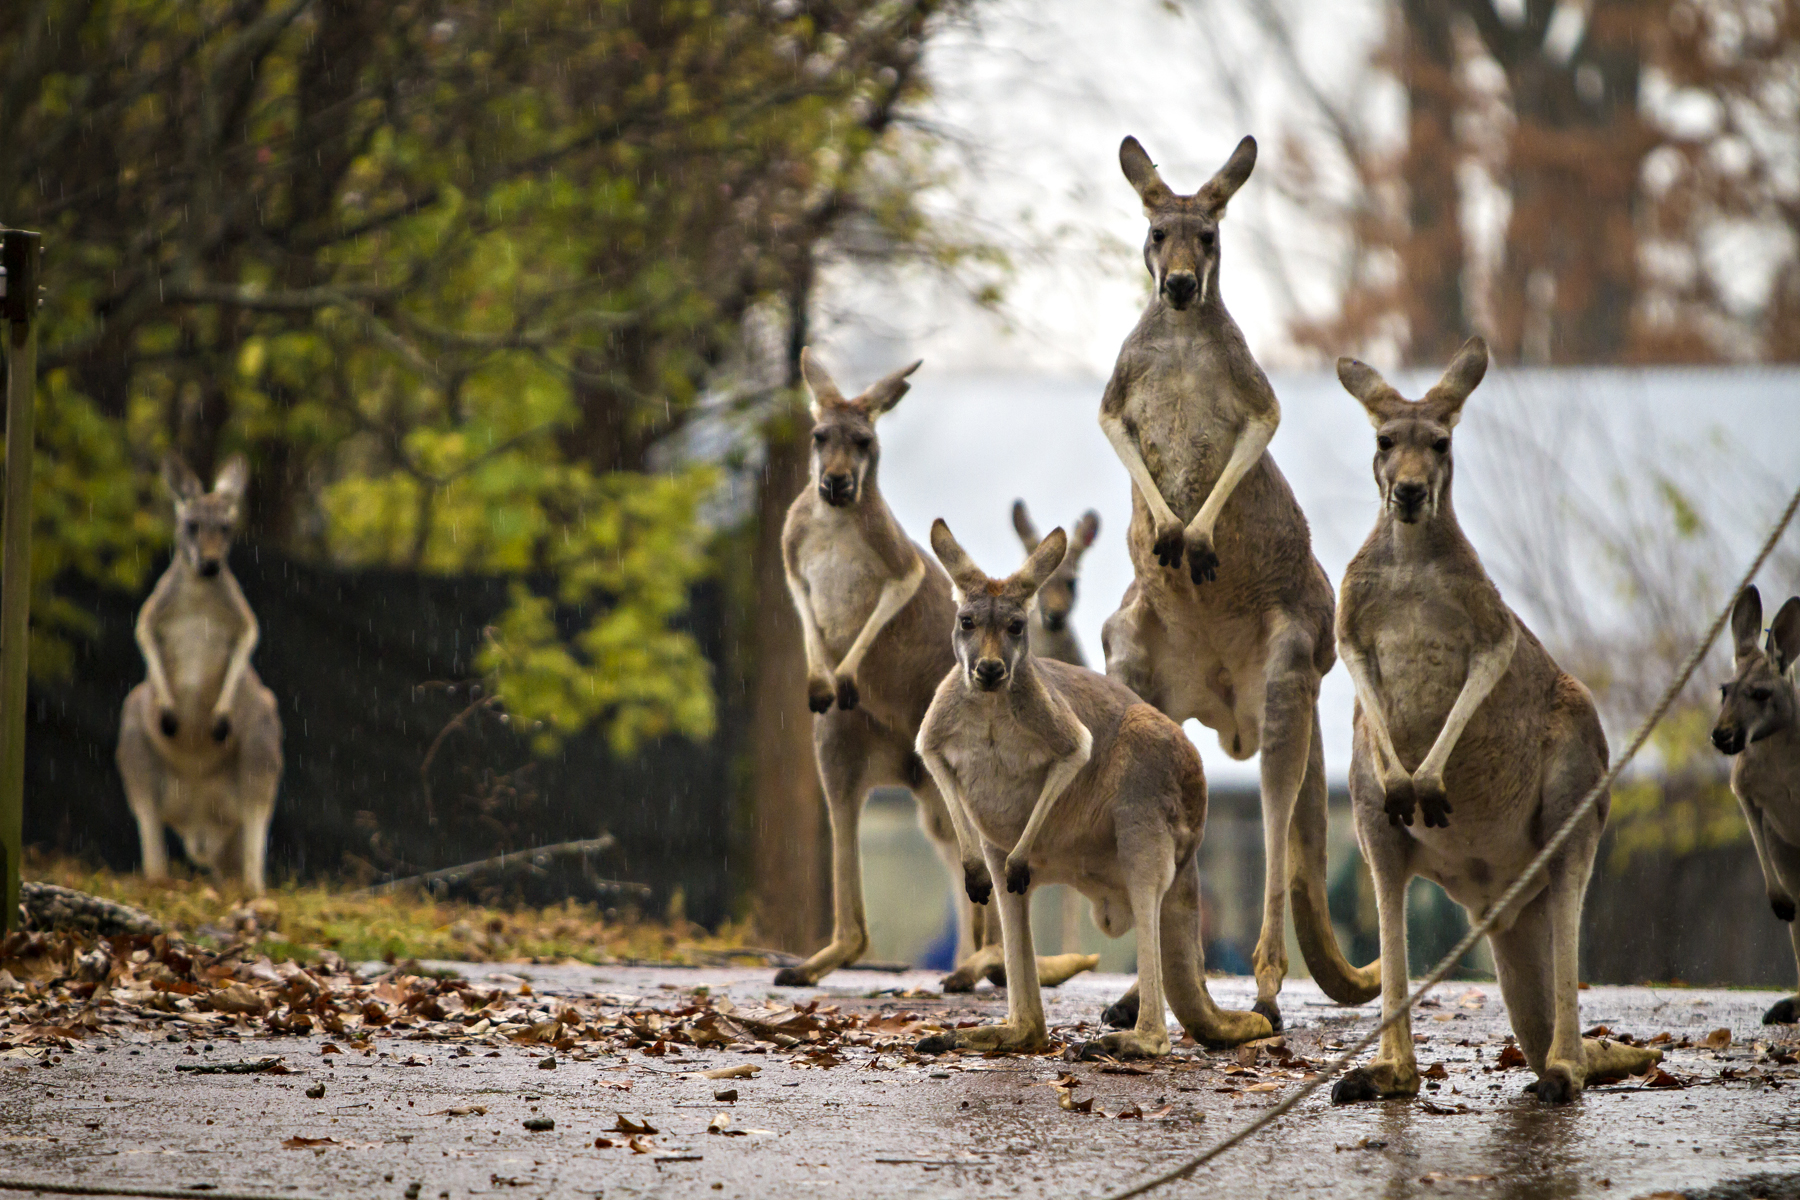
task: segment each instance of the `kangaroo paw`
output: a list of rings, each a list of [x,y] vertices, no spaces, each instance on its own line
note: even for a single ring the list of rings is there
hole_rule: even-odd
[[[1448,816],[1452,811],[1440,782],[1436,781],[1421,781],[1414,779],[1414,792],[1426,827],[1448,827]]]
[[[1541,1103],[1558,1105],[1571,1103],[1582,1088],[1566,1065],[1558,1063],[1547,1065],[1545,1071],[1539,1078],[1535,1086],[1536,1094]]]
[[[841,676],[836,679],[835,699],[839,708],[845,710],[851,710],[857,707],[860,697],[859,690],[853,677]]]
[[[210,736],[215,743],[223,743],[230,735],[232,727],[230,718],[226,715],[220,715],[214,721],[210,730]]]
[[[1196,585],[1211,582],[1216,579],[1220,560],[1209,539],[1203,540],[1193,539],[1186,546],[1191,581]]]
[[[1260,999],[1253,1003],[1251,1011],[1263,1017],[1268,1021],[1272,1032],[1280,1032],[1283,1028],[1282,1019],[1277,1004],[1273,1001],[1265,1001]]]
[[[1024,861],[1007,864],[1006,885],[1009,893],[1024,894],[1029,891],[1032,875],[1029,863]]]
[[[808,707],[813,713],[821,714],[829,711],[835,700],[835,690],[831,681],[821,677],[811,677],[808,681]]]
[[[793,987],[811,986],[815,981],[799,968],[790,966],[779,969],[776,973],[773,980],[774,986]]]
[[[174,737],[178,731],[179,723],[175,713],[169,709],[164,709],[159,716],[159,728],[165,737]]]
[[[1793,899],[1784,895],[1771,895],[1769,898],[1772,910],[1777,918],[1785,922],[1791,922],[1795,920],[1796,914],[1796,905]]]
[[[1333,1104],[1346,1104],[1366,1101],[1413,1097],[1417,1095],[1419,1085],[1416,1071],[1412,1072],[1410,1079],[1404,1079],[1394,1064],[1378,1062],[1348,1071],[1333,1085],[1331,1098]]]
[[[964,864],[964,881],[965,891],[972,904],[987,905],[992,897],[993,884],[984,864]]]
[[[954,1032],[947,1031],[923,1037],[914,1047],[919,1054],[940,1055],[957,1048],[957,1040]]]
[[[1184,531],[1178,524],[1158,534],[1153,550],[1160,565],[1167,568],[1179,567],[1183,551]]]
[[[1389,818],[1390,825],[1404,824],[1409,827],[1413,825],[1417,802],[1412,780],[1408,779],[1397,779],[1385,785],[1384,808]]]
[[[1101,1019],[1106,1026],[1119,1029],[1127,1029],[1135,1027],[1139,1013],[1139,995],[1134,991],[1126,994],[1105,1009]]]

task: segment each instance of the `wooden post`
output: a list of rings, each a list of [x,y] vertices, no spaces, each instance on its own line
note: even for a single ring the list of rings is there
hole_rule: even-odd
[[[0,297],[0,318],[4,318],[7,368],[4,514],[0,521],[0,853],[4,854],[4,893],[0,897],[0,927],[10,932],[19,922],[30,589],[31,490],[34,441],[35,339],[39,234],[7,229],[0,236],[0,263],[5,269],[5,292]]]

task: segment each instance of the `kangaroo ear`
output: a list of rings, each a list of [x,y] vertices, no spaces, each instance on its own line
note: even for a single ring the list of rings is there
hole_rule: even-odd
[[[1472,336],[1463,344],[1440,380],[1423,398],[1423,402],[1431,407],[1428,415],[1452,428],[1457,424],[1464,402],[1484,377],[1489,361],[1488,346],[1480,336]]]
[[[1211,213],[1215,220],[1223,216],[1228,202],[1248,179],[1256,162],[1258,145],[1253,137],[1245,136],[1224,165],[1196,194],[1196,200]]]
[[[1025,600],[1034,595],[1061,565],[1068,548],[1068,538],[1061,527],[1057,527],[1040,542],[1032,552],[1023,566],[1007,582],[1010,587],[1022,592]]]
[[[229,498],[234,505],[241,500],[247,487],[249,467],[246,457],[242,453],[232,455],[220,469],[214,483],[214,491]]]
[[[863,392],[853,403],[861,405],[872,417],[889,411],[910,389],[910,384],[906,379],[922,365],[922,359],[911,364],[882,378]]]
[[[1772,622],[1767,642],[1767,650],[1777,670],[1784,672],[1800,658],[1800,595],[1786,600]]]
[[[1337,373],[1341,383],[1349,393],[1361,402],[1372,425],[1378,428],[1393,415],[1396,406],[1406,403],[1375,369],[1353,358],[1340,357],[1337,362]]]
[[[1752,584],[1741,593],[1734,604],[1731,616],[1731,628],[1734,641],[1734,658],[1740,661],[1756,652],[1758,639],[1762,631],[1762,605],[1758,589]]]
[[[204,494],[204,487],[200,479],[179,455],[172,452],[163,457],[162,475],[165,486],[177,503],[190,501]]]
[[[1086,551],[1096,539],[1100,524],[1098,512],[1090,509],[1081,516],[1074,525],[1071,541],[1072,553],[1079,554]]]
[[[821,418],[825,405],[845,403],[842,394],[829,374],[818,362],[811,351],[809,346],[801,350],[800,363],[802,378],[811,397],[810,410],[815,420]]]
[[[1021,499],[1015,501],[1011,514],[1013,527],[1025,550],[1028,554],[1034,550],[1040,542],[1041,538],[1030,518],[1025,502]]]
[[[1137,192],[1147,213],[1172,202],[1176,195],[1162,180],[1149,156],[1135,137],[1127,136],[1121,144],[1119,154],[1121,167],[1125,176]]]
[[[974,563],[953,536],[944,520],[940,517],[934,521],[930,533],[930,543],[935,554],[949,576],[957,592],[959,602],[966,596],[982,589],[988,582],[988,577]]]

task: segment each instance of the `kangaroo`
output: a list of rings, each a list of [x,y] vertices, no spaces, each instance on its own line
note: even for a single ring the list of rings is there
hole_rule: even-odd
[[[1729,783],[1746,817],[1774,915],[1788,924],[1797,966],[1800,971],[1800,923],[1796,923],[1796,898],[1800,896],[1800,695],[1800,597],[1790,597],[1778,611],[1762,648],[1756,645],[1762,630],[1762,606],[1758,590],[1752,585],[1736,599],[1731,620],[1734,643],[1734,675],[1721,689],[1721,710],[1711,734],[1714,745],[1732,760]],[[1763,1015],[1765,1025],[1800,1022],[1800,994],[1781,999]]]
[[[249,893],[262,894],[267,834],[282,770],[281,727],[276,701],[248,661],[259,639],[259,625],[226,561],[249,474],[245,458],[236,455],[223,466],[209,494],[188,465],[172,455],[164,462],[164,480],[174,502],[176,538],[175,556],[140,611],[135,636],[146,663],[147,678],[128,694],[123,707],[116,759],[139,831],[145,876],[157,880],[167,876],[164,824],[178,832],[189,858],[198,865],[240,879]]]
[[[921,824],[955,878],[962,869],[951,815],[913,750],[913,741],[931,699],[932,687],[955,662],[945,631],[955,618],[949,580],[905,534],[880,493],[877,477],[879,446],[874,423],[906,394],[916,362],[880,380],[849,400],[807,349],[801,355],[802,376],[812,398],[811,481],[787,512],[781,547],[791,597],[801,623],[808,671],[808,704],[816,714],[813,743],[831,824],[834,928],[831,943],[800,964],[780,969],[776,985],[808,986],[862,954],[868,946],[859,843],[860,816],[868,791],[880,785],[908,787],[919,804]],[[967,991],[1002,964],[998,933],[957,888],[958,968],[942,984],[948,991]],[[1040,979],[1052,985],[1097,964],[1097,956],[1066,955],[1043,960]]]
[[[1041,657],[1085,667],[1087,662],[1069,622],[1076,598],[1080,559],[1092,545],[1098,533],[1100,522],[1098,513],[1090,509],[1075,522],[1064,562],[1039,590],[1030,613],[1032,652]],[[1011,514],[1014,528],[1028,556],[1041,540],[1023,499],[1015,501]]]
[[[1139,928],[1140,1000],[1134,1029],[1106,1034],[1089,1046],[1116,1057],[1157,1057],[1171,1049],[1164,1013],[1165,995],[1185,1029],[1206,1046],[1231,1046],[1272,1032],[1262,1015],[1220,1010],[1206,991],[1200,937],[1197,851],[1205,830],[1206,788],[1199,755],[1177,725],[1122,685],[1088,669],[1029,654],[1029,611],[1035,594],[1060,567],[1069,543],[1060,527],[1039,543],[1018,573],[1005,580],[990,579],[974,564],[940,518],[933,525],[930,544],[955,586],[954,666],[938,686],[917,735],[918,753],[950,806],[963,857],[965,885],[972,900],[985,904],[997,879],[1005,882],[998,903],[1009,978],[1025,977],[1025,986],[1009,986],[1007,1022],[933,1035],[918,1043],[920,1052],[939,1053],[955,1048],[1028,1051],[1042,1048],[1048,1037],[1040,992],[1028,969],[1034,954],[1029,918],[1029,892],[1040,883],[1064,883],[1079,889],[1093,903],[1095,923],[1111,937]]]
[[[1479,337],[1467,340],[1437,385],[1419,402],[1405,400],[1372,369],[1350,358],[1338,360],[1339,380],[1364,407],[1377,435],[1374,473],[1383,505],[1376,527],[1345,572],[1337,615],[1337,646],[1357,691],[1350,789],[1357,835],[1373,876],[1378,912],[1384,1016],[1402,1015],[1385,1033],[1375,1062],[1346,1073],[1333,1087],[1334,1103],[1416,1095],[1419,1085],[1407,1001],[1406,888],[1414,874],[1433,880],[1477,919],[1487,912],[1606,770],[1609,750],[1589,691],[1562,670],[1503,600],[1459,526],[1451,503],[1451,437],[1465,402],[1487,370],[1487,347]],[[1508,1015],[1544,1102],[1567,1103],[1590,1081],[1639,1073],[1661,1057],[1659,1052],[1581,1037],[1578,1010],[1578,942],[1582,900],[1608,810],[1604,801],[1550,864],[1536,888],[1488,934]]]
[[[1280,1028],[1277,997],[1287,970],[1285,898],[1291,893],[1299,944],[1311,973],[1328,996],[1342,1003],[1365,1003],[1380,987],[1376,968],[1353,969],[1337,947],[1326,899],[1326,786],[1316,707],[1320,678],[1334,663],[1332,586],[1311,551],[1307,520],[1267,449],[1280,421],[1279,403],[1221,298],[1219,228],[1227,203],[1252,173],[1257,143],[1247,136],[1216,175],[1194,195],[1179,196],[1165,184],[1136,138],[1126,138],[1119,152],[1124,174],[1139,194],[1150,227],[1143,251],[1156,293],[1123,346],[1101,404],[1100,425],[1133,481],[1133,513],[1127,537],[1136,577],[1102,630],[1107,673],[1178,723],[1192,717],[1217,732],[1223,750],[1240,761],[1260,752],[1265,865],[1263,922],[1254,955],[1258,1011]],[[1111,1024],[1130,1021],[1129,997],[1106,1016]]]

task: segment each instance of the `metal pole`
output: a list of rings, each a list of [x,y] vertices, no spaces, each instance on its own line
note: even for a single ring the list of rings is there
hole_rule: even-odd
[[[4,293],[0,295],[0,317],[4,317],[7,375],[4,515],[0,520],[0,850],[4,855],[4,894],[0,896],[0,928],[12,931],[19,921],[30,589],[31,490],[34,441],[35,339],[39,234],[7,229],[0,237],[0,264],[5,267]]]

